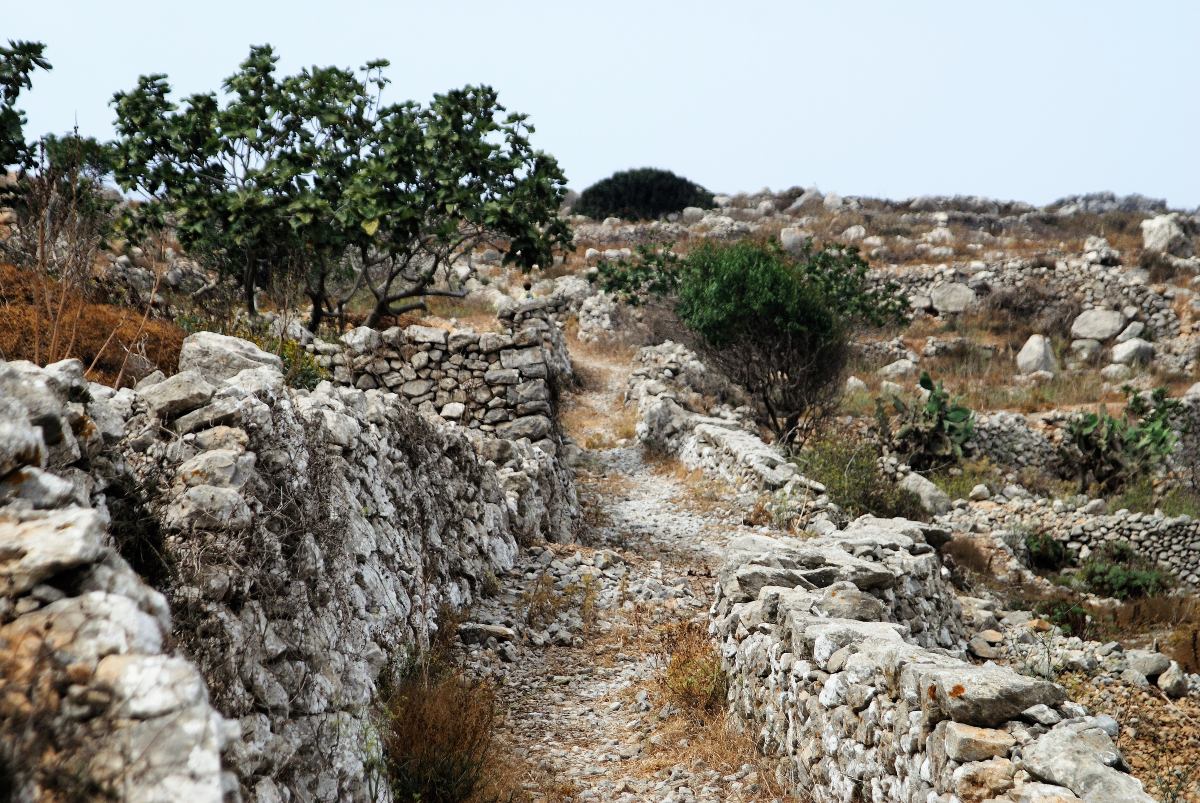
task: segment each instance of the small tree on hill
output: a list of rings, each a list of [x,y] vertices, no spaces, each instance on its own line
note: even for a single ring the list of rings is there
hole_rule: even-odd
[[[15,105],[22,91],[31,87],[31,74],[37,69],[48,70],[52,67],[44,55],[45,45],[41,43],[9,40],[7,47],[0,47],[0,171],[12,165],[26,166],[33,157],[32,148],[25,142],[23,130],[25,115]]]
[[[116,176],[125,189],[141,191],[148,201],[137,209],[135,227],[172,225],[185,248],[204,257],[241,283],[248,310],[254,312],[256,289],[274,284],[301,286],[313,305],[312,329],[330,314],[340,314],[354,295],[370,295],[367,325],[376,325],[383,317],[422,307],[426,295],[463,295],[461,291],[433,287],[439,271],[485,239],[507,243],[506,260],[526,268],[549,261],[553,248],[569,241],[569,231],[557,215],[566,184],[554,158],[532,148],[525,116],[506,113],[490,87],[467,87],[437,96],[427,108],[414,103],[382,104],[385,61],[372,61],[358,71],[317,67],[279,78],[272,48],[254,47],[241,69],[222,84],[229,99],[223,105],[213,93],[193,95],[178,106],[169,100],[170,88],[165,75],[144,76],[133,90],[114,95],[119,137]]]
[[[809,241],[795,258],[785,253],[777,245],[745,241],[729,244],[704,243],[681,259],[665,249],[642,248],[637,261],[602,267],[598,278],[603,287],[636,304],[649,296],[670,296],[674,311],[705,359],[750,393],[758,405],[761,420],[783,444],[801,445],[819,422],[832,412],[840,396],[850,337],[856,328],[901,320],[907,305],[892,286],[871,286],[866,279],[867,266],[855,249],[833,245],[818,249]]]
[[[713,195],[701,186],[669,171],[655,168],[642,168],[619,172],[592,185],[583,191],[574,207],[574,212],[598,219],[613,216],[629,219],[652,219],[680,211],[689,206],[712,207]]]

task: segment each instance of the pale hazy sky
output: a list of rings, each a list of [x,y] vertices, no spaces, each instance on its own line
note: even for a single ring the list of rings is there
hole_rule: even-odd
[[[45,41],[53,67],[22,100],[33,133],[67,130],[77,118],[83,133],[111,135],[111,93],[132,87],[140,73],[166,72],[179,93],[216,89],[255,43],[275,44],[287,72],[309,64],[355,66],[378,56],[392,61],[390,99],[418,99],[464,83],[490,83],[508,107],[532,115],[536,145],[556,155],[577,190],[617,169],[645,166],[667,167],[720,192],[815,185],[826,191],[900,198],[923,194],[977,194],[1043,203],[1068,194],[1102,190],[1165,197],[1175,207],[1200,205],[1200,104],[1200,4],[1190,0],[1127,2],[1076,0],[750,2],[746,0],[667,2],[648,0],[437,2],[158,0],[34,0],[8,3],[0,16],[0,37]]]

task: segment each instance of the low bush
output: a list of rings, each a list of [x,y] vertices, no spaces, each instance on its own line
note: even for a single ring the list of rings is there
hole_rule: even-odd
[[[1031,568],[1047,571],[1058,571],[1065,567],[1070,561],[1070,556],[1066,547],[1062,542],[1051,535],[1043,532],[1030,532],[1025,534],[1023,541],[1027,551]]]
[[[977,458],[963,461],[962,465],[948,468],[930,475],[930,479],[952,499],[967,499],[976,485],[982,484],[994,491],[999,476],[997,470],[987,458]]]
[[[710,208],[713,204],[713,195],[698,184],[666,170],[654,168],[643,168],[618,172],[591,185],[582,192],[573,209],[575,213],[598,219],[614,216],[629,219],[653,219],[691,207]]]
[[[841,433],[809,442],[793,459],[803,475],[823,483],[831,500],[850,516],[873,515],[886,518],[895,517],[923,520],[928,517],[916,495],[899,487],[897,483],[883,473],[878,464],[878,448],[866,439],[850,433]]]
[[[1090,593],[1122,600],[1163,594],[1175,584],[1171,575],[1137,554],[1133,547],[1122,541],[1097,550],[1082,566],[1078,576],[1081,584]]]
[[[495,748],[494,731],[498,717],[494,690],[488,683],[467,678],[459,671],[445,667],[423,665],[410,670],[387,690],[378,728],[382,757],[393,799],[426,803],[456,803],[473,799],[486,786]]]
[[[727,681],[722,667],[719,653],[709,636],[705,625],[698,622],[683,622],[667,626],[660,633],[658,656],[664,667],[660,680],[661,688],[670,702],[682,710],[694,715],[702,716],[724,709]]]

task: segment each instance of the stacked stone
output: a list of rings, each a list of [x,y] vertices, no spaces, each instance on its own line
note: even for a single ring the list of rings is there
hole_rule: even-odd
[[[397,393],[419,409],[467,427],[514,439],[524,437],[536,442],[550,437],[554,429],[551,382],[558,381],[564,367],[559,363],[552,372],[550,354],[542,345],[545,328],[525,326],[513,334],[451,332],[441,329],[415,325],[402,329],[396,326],[381,333],[362,326],[345,334],[341,340],[343,349],[331,354],[320,354],[321,346],[315,346],[319,362],[331,369],[335,383],[366,389],[381,388]]]
[[[393,661],[429,642],[441,605],[466,606],[491,577],[511,566],[518,541],[570,539],[579,512],[570,474],[551,448],[483,435],[417,412],[397,394],[324,384],[309,393],[285,387],[278,358],[236,338],[202,332],[185,339],[176,376],[149,376],[134,390],[87,386],[78,362],[42,369],[0,362],[0,551],[26,556],[0,569],[0,660],[21,659],[17,644],[36,645],[52,634],[52,662],[1,676],[72,690],[39,725],[59,746],[71,744],[72,722],[87,722],[87,745],[100,746],[97,783],[119,774],[121,800],[218,800],[240,793],[244,799],[360,800],[369,797],[368,747],[359,739],[329,739],[329,733],[367,733],[378,676]],[[114,542],[160,561],[165,598],[147,587],[114,551]],[[10,754],[35,767],[36,748],[15,740],[24,725],[17,715],[1,735]],[[117,522],[136,521],[137,531],[106,534],[105,494],[127,507]],[[178,658],[165,652],[169,633],[182,650]]]
[[[1115,743],[1119,725],[1109,717],[1089,717],[1085,708],[1069,701],[1060,686],[991,664],[976,665],[929,645],[957,640],[957,603],[941,576],[940,563],[918,524],[896,520],[864,520],[842,532],[798,542],[751,536],[736,540],[720,573],[713,628],[720,641],[732,708],[757,735],[765,751],[779,757],[778,776],[806,800],[934,801],[973,800],[1034,801],[1102,800],[1152,801],[1138,780],[1123,772]]]
[[[1085,308],[1108,308],[1128,311],[1127,318],[1143,321],[1150,333],[1159,338],[1175,337],[1180,334],[1180,324],[1169,293],[1159,293],[1124,266],[1102,264],[1103,252],[1089,251],[1083,257],[1063,260],[1053,267],[1025,259],[1015,259],[996,265],[976,262],[966,266],[931,265],[906,267],[903,272],[884,271],[871,274],[877,279],[895,281],[918,309],[934,307],[931,292],[936,287],[963,286],[979,295],[1004,289],[1019,289],[1033,282],[1043,284],[1060,298],[1078,298]]]
[[[166,599],[142,580],[114,546],[132,533],[109,533],[105,495],[120,469],[111,452],[123,433],[119,402],[110,405],[111,390],[87,383],[79,360],[67,360],[42,369],[26,362],[0,363],[0,555],[0,716],[0,745],[13,799],[76,798],[84,789],[98,797],[137,802],[173,800],[220,803],[237,790],[236,779],[222,772],[221,751],[237,740],[237,723],[225,720],[210,703],[206,682],[195,665],[171,646],[171,615]]]
[[[1031,468],[1052,476],[1060,476],[1065,469],[1059,454],[1058,441],[1042,429],[1034,427],[1026,416],[1008,411],[976,415],[974,432],[968,448],[972,455],[985,457],[998,466],[1011,470]],[[1052,427],[1049,432],[1056,433],[1057,429]]]
[[[1174,574],[1179,581],[1192,586],[1200,586],[1200,521],[1185,515],[1174,517],[1120,510],[1110,515],[1099,515],[1089,512],[1087,506],[1077,509],[1059,500],[1025,498],[1007,499],[994,497],[981,508],[964,505],[948,513],[944,521],[952,527],[966,531],[1027,530],[1045,533],[1064,543],[1078,559],[1086,560],[1096,549],[1121,542],[1131,544],[1141,556],[1157,563]]]

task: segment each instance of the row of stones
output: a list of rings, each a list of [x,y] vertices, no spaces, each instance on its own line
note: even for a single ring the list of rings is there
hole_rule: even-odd
[[[462,425],[510,438],[527,437],[535,441],[548,437],[552,430],[551,371],[543,341],[553,336],[544,320],[534,319],[512,334],[453,332],[426,326],[393,327],[380,333],[362,326],[341,336],[341,346],[317,343],[310,347],[316,352],[318,362],[329,369],[336,383],[363,389],[385,388],[401,395],[418,408]]]
[[[1067,700],[1062,687],[991,664],[968,664],[961,651],[929,648],[959,634],[942,630],[935,639],[927,635],[940,624],[962,620],[929,538],[937,534],[911,522],[867,519],[844,530],[801,542],[749,537],[735,543],[720,574],[713,628],[720,641],[732,706],[760,737],[765,748],[779,758],[779,775],[807,799],[819,801],[978,801],[1151,800],[1137,780],[1115,768],[1122,765],[1114,743],[1119,725],[1108,717],[1089,717],[1085,708]]]

